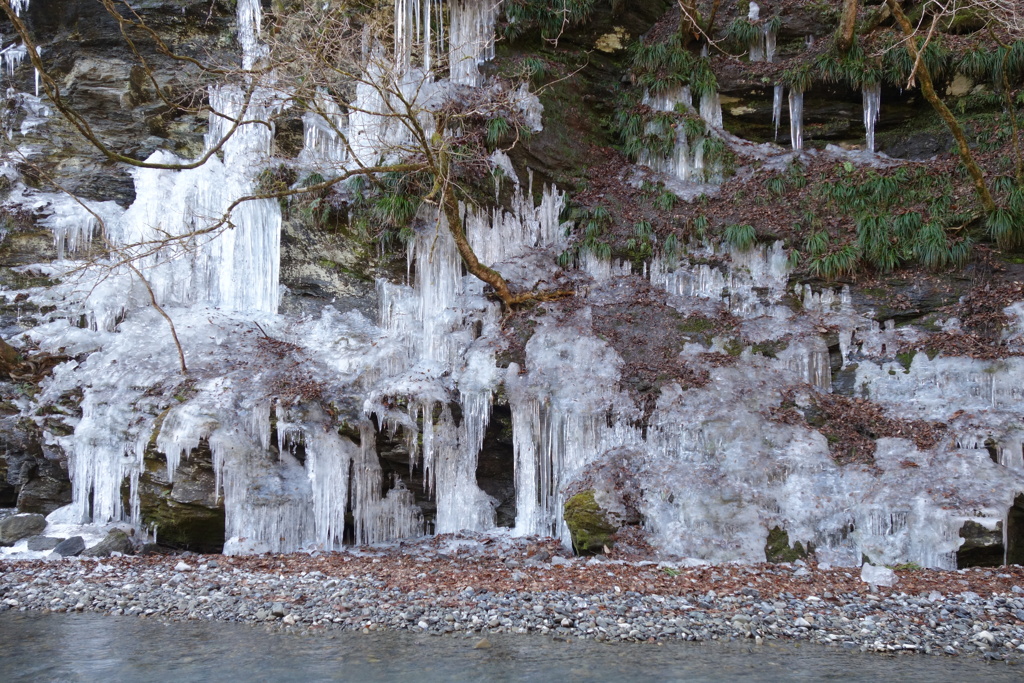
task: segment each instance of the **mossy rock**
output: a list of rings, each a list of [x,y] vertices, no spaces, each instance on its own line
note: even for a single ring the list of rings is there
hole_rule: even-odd
[[[804,559],[813,553],[813,547],[809,542],[806,548],[799,540],[791,546],[787,531],[778,526],[769,531],[765,548],[766,562],[774,563],[793,562],[799,559]]]
[[[604,509],[596,502],[594,490],[585,490],[569,498],[564,505],[564,519],[570,531],[575,552],[580,555],[601,553],[606,546],[610,548],[614,543],[612,536],[620,527],[614,516]]]

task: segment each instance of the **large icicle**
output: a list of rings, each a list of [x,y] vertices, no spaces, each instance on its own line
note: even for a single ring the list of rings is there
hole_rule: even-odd
[[[791,142],[793,150],[798,150],[802,149],[803,143],[803,103],[804,95],[803,91],[798,88],[791,88],[789,95],[789,107],[791,134]]]
[[[774,85],[773,108],[772,118],[775,130],[775,139],[777,142],[782,116],[782,112],[785,87],[781,84]]]
[[[881,100],[881,83],[877,82],[872,84],[865,84],[862,91],[863,101],[863,115],[866,134],[866,142],[867,150],[871,152],[875,152],[875,130],[877,121],[879,116]]]

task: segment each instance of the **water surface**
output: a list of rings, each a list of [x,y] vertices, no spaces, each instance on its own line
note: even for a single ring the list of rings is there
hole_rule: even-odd
[[[474,649],[481,636],[430,636],[398,632],[321,634],[313,636],[273,633],[247,625],[202,622],[164,623],[155,620],[87,614],[0,613],[0,677],[4,682],[214,680],[220,683],[252,683],[256,681],[415,681],[419,683],[458,681],[697,681],[897,681],[931,683],[956,680],[1019,681],[1024,677],[1021,668],[977,660],[913,655],[892,656],[844,652],[813,645],[742,645],[719,643],[605,644],[588,641],[560,641],[538,636],[490,635],[490,649]]]

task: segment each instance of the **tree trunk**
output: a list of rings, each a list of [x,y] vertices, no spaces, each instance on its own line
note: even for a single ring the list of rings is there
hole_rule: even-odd
[[[906,38],[906,46],[915,64],[915,73],[919,81],[922,93],[942,119],[956,141],[960,157],[972,179],[979,199],[986,213],[992,213],[996,208],[994,201],[985,181],[984,173],[975,160],[959,122],[937,94],[929,72],[921,57],[916,41],[915,29],[900,6],[898,0],[885,0]]]
[[[445,183],[441,193],[441,206],[448,223],[448,227],[461,257],[469,273],[491,286],[507,311],[516,305],[532,301],[549,301],[573,296],[574,292],[566,290],[540,291],[532,291],[513,293],[504,277],[497,271],[481,263],[472,248],[466,236],[457,198],[450,183]]]
[[[840,30],[838,38],[837,47],[841,53],[846,53],[852,48],[855,40],[857,15],[859,7],[859,0],[844,0]]]
[[[678,0],[681,11],[680,24],[679,30],[682,48],[687,48],[696,41],[700,39],[701,34],[701,30],[698,23],[699,17],[696,0]]]

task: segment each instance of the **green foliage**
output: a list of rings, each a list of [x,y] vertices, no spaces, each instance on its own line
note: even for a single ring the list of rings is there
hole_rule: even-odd
[[[506,39],[513,40],[529,32],[539,30],[543,39],[548,40],[557,39],[565,29],[580,25],[590,17],[596,4],[595,0],[507,0],[503,5],[505,20],[500,29]]]
[[[512,126],[506,118],[499,116],[487,121],[486,138],[486,142],[488,147],[493,150],[506,138],[512,130]]]
[[[603,260],[610,260],[612,255],[611,244],[604,238],[612,223],[612,218],[606,207],[598,206],[588,210],[582,207],[572,206],[563,215],[562,220],[575,224],[570,230],[580,238],[560,254],[557,260],[560,267],[567,268],[574,267],[583,253],[589,253]],[[649,244],[654,234],[649,222],[645,228],[635,228],[632,250],[639,247],[640,243],[636,241],[637,230],[645,236]],[[648,243],[648,256],[651,248]]]
[[[1009,208],[1003,207],[997,207],[986,219],[986,227],[989,237],[998,245],[1003,248],[1011,248],[1016,247],[1024,243],[1024,213],[1016,212]]]
[[[649,221],[642,220],[634,224],[633,236],[627,242],[626,247],[634,261],[641,261],[651,256],[653,252],[653,238],[654,234],[652,225]]]
[[[788,88],[792,90],[803,91],[810,89],[814,79],[813,66],[808,62],[801,62],[783,71],[780,77],[780,82]]]
[[[909,81],[916,62],[904,45],[898,44],[904,40],[900,37],[899,41],[884,48],[881,69],[884,80],[895,86],[905,87]],[[923,66],[927,69],[933,80],[939,81],[947,76],[952,56],[942,43],[941,37],[934,37],[923,51],[921,61]],[[923,38],[917,38],[918,46],[923,42]]]
[[[682,252],[678,238],[675,233],[670,233],[665,239],[662,249],[662,254],[664,259],[670,268],[676,265]]]
[[[735,52],[746,52],[754,42],[762,39],[763,32],[761,26],[751,23],[746,17],[738,17],[731,22],[726,31],[726,36],[729,43]]]
[[[734,248],[740,251],[747,251],[756,243],[756,232],[753,226],[746,224],[732,224],[725,227],[722,238]]]
[[[827,83],[846,84],[855,89],[882,81],[883,72],[880,64],[876,60],[868,58],[860,46],[856,43],[845,53],[840,53],[834,48],[822,53],[815,62],[816,75]]]
[[[692,223],[695,237],[702,241],[706,239],[709,225],[709,220],[704,214],[699,214],[693,218]]]
[[[916,262],[928,268],[937,269],[963,265],[970,259],[974,241],[967,236],[955,236],[948,226],[961,226],[972,221],[973,216],[953,213],[951,209],[952,184],[949,178],[932,175],[922,168],[912,173],[904,167],[890,173],[858,170],[851,165],[837,166],[838,179],[823,180],[815,186],[814,196],[853,216],[857,239],[845,248],[831,248],[827,234],[820,231],[807,236],[804,247],[810,256],[808,265],[815,274],[831,279],[852,273],[857,262],[882,273],[888,273],[908,263]],[[927,216],[915,211],[901,211],[899,207],[921,203],[929,205]]]
[[[363,231],[371,238],[376,238],[382,250],[387,251],[398,247],[411,239],[413,235],[411,224],[422,202],[422,197],[431,185],[431,178],[421,173],[384,173],[372,185],[364,178],[355,178],[348,182],[347,187],[351,197],[350,223]]]
[[[804,247],[807,252],[813,256],[819,256],[827,251],[829,244],[829,236],[827,232],[822,230],[809,234],[805,240]]]
[[[827,253],[812,257],[808,264],[811,271],[815,276],[828,280],[834,280],[851,274],[855,271],[860,258],[860,253],[856,244],[847,244]]]
[[[654,206],[661,211],[671,211],[676,205],[679,199],[674,193],[668,190],[663,190],[654,197]]]
[[[629,65],[636,83],[640,88],[648,91],[654,95],[660,95],[677,90],[688,85],[696,96],[709,95],[717,91],[717,81],[712,70],[709,58],[697,56],[683,48],[678,34],[674,34],[665,41],[647,43],[637,42],[629,47]]]

